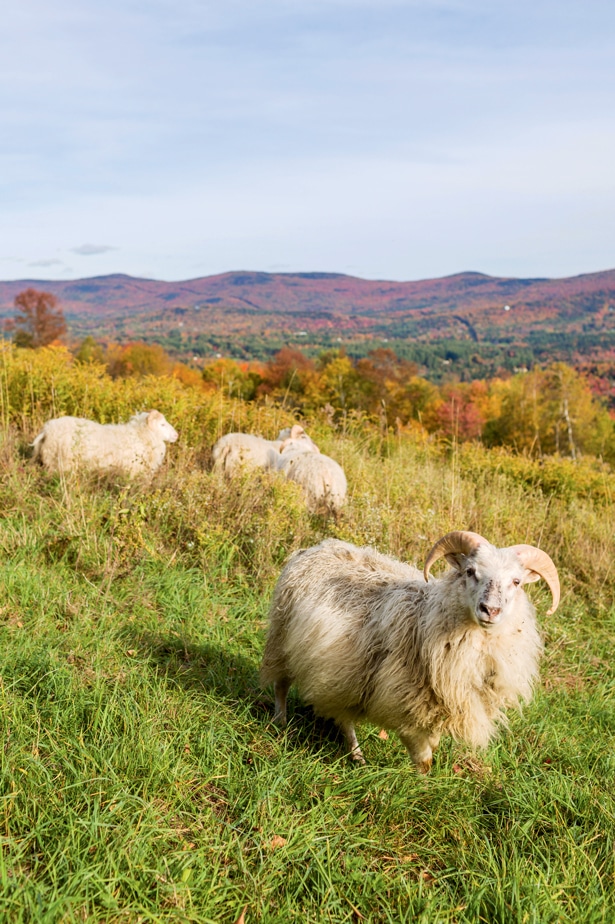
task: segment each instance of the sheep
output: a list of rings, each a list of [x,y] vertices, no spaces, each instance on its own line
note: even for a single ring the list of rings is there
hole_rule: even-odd
[[[284,428],[279,432],[276,443],[281,443],[290,440],[295,441],[303,447],[305,451],[320,452],[319,448],[311,439],[303,427],[298,424],[296,424],[291,427]]]
[[[268,469],[275,468],[277,451],[274,442],[251,434],[241,433],[229,433],[219,439],[212,448],[213,469],[222,472],[227,476],[231,477],[244,467]]]
[[[83,466],[102,472],[119,471],[131,476],[142,474],[153,474],[161,465],[165,456],[167,442],[175,442],[178,438],[178,433],[168,422],[162,413],[156,410],[136,414],[125,424],[102,424],[83,418],[65,416],[47,421],[33,442],[33,458],[52,472],[67,472]]]
[[[308,509],[313,513],[328,512],[337,515],[344,504],[347,491],[347,481],[344,471],[336,461],[324,454],[303,451],[300,441],[286,440],[281,446],[277,463],[278,470],[289,480],[295,482],[301,486],[304,492]]]
[[[287,692],[294,682],[302,698],[320,715],[335,720],[345,736],[351,757],[359,764],[365,763],[355,732],[354,723],[365,720],[397,732],[418,771],[425,774],[431,768],[433,752],[444,732],[474,747],[486,746],[499,724],[507,723],[503,709],[530,698],[542,648],[533,608],[521,585],[544,578],[554,599],[548,614],[555,612],[560,598],[559,578],[554,563],[544,551],[526,544],[499,549],[474,532],[457,531],[446,534],[431,549],[423,571],[375,551],[332,539],[294,554],[285,566],[275,588],[270,611],[270,624],[261,670],[262,685],[274,684],[276,724],[285,727]],[[428,580],[433,563],[444,556],[452,567],[440,578]]]
[[[302,426],[297,424],[290,428],[286,428],[281,431],[276,441],[271,441],[248,433],[229,433],[219,439],[212,448],[213,470],[222,471],[226,476],[231,477],[244,467],[258,468],[266,470],[274,470],[278,468],[278,457],[281,446],[291,440],[297,447],[300,443],[309,452],[319,452],[318,448],[309,437]]]

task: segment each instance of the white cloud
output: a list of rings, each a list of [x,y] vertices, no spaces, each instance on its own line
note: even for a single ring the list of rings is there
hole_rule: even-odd
[[[87,243],[76,247],[71,248],[71,252],[83,256],[89,256],[102,254],[119,249],[113,246],[89,244]]]
[[[58,259],[39,259],[41,260],[30,261],[27,265],[31,267],[42,267],[60,266],[64,267],[65,265],[63,261]]]

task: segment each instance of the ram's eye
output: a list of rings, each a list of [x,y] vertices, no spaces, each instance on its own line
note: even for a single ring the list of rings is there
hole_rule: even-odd
[[[521,580],[518,578],[514,578],[512,583],[516,586],[518,586],[521,584]]]
[[[476,577],[476,572],[474,568],[469,566],[466,570],[466,575],[469,577]]]

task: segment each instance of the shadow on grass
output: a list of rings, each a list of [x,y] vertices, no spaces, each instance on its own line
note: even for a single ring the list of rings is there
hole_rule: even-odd
[[[138,650],[140,655],[146,657],[157,676],[189,693],[210,692],[230,706],[235,705],[246,710],[263,728],[270,726],[273,733],[286,736],[289,746],[295,749],[335,749],[339,754],[343,748],[342,736],[334,722],[316,716],[311,707],[304,704],[291,692],[288,702],[289,725],[285,732],[279,731],[272,724],[274,708],[272,691],[262,689],[259,682],[257,663],[233,651],[218,645],[190,642],[175,634],[159,634],[148,632],[135,632],[134,626],[128,626],[123,633],[127,643]]]

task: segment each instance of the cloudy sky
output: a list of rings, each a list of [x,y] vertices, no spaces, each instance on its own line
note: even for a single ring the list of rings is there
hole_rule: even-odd
[[[63,279],[119,272],[171,281],[233,270],[344,272],[369,278],[418,279],[471,270],[507,276],[563,276],[615,267],[615,4],[610,0],[315,0],[22,0],[4,9],[0,43],[0,279]]]

